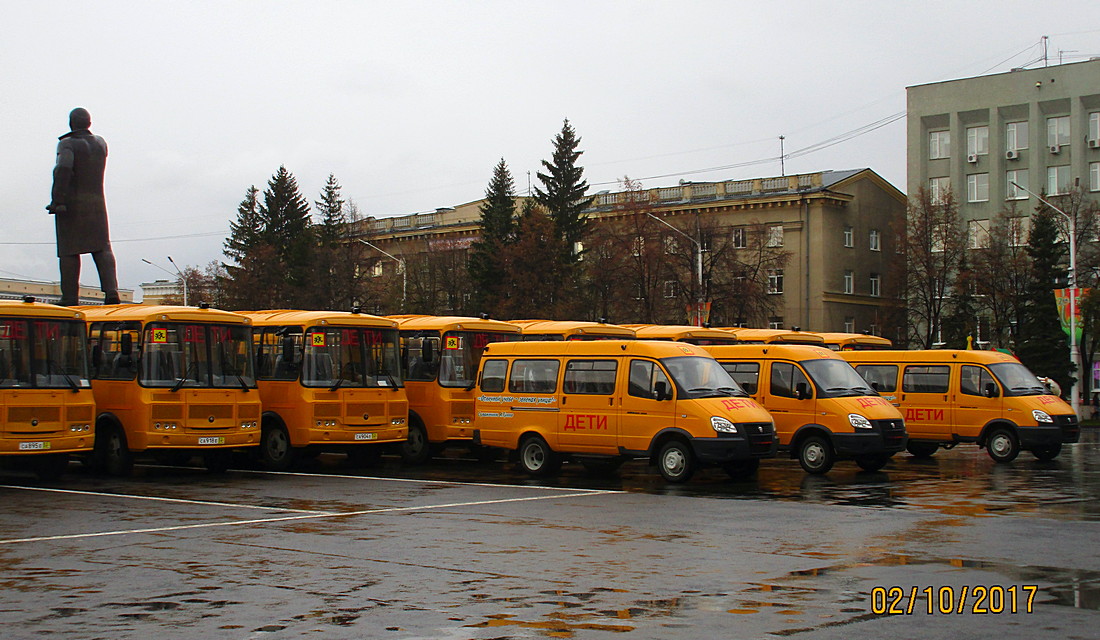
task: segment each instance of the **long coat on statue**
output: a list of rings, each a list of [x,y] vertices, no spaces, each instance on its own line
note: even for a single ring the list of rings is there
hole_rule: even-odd
[[[89,129],[80,129],[61,136],[57,151],[57,161],[53,176],[52,201],[48,209],[55,214],[55,222],[58,256],[75,255],[102,251],[110,248],[107,212],[103,184],[108,145],[102,137],[91,133]]]

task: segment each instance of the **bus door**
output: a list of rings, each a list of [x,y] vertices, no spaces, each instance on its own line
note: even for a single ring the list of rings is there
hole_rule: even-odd
[[[616,402],[616,381],[618,370],[618,359],[573,359],[566,363],[561,392],[562,404],[558,421],[559,441],[562,446],[581,446],[586,451],[596,451],[610,454],[617,453],[617,442],[619,434],[619,409]]]
[[[1003,391],[989,370],[982,366],[970,365],[960,365],[960,374],[954,401],[952,404],[955,408],[955,418],[951,423],[960,426],[973,428],[963,428],[962,431],[968,434],[977,433],[991,419],[1001,414]],[[957,433],[960,429],[952,430]]]
[[[953,410],[949,404],[949,385],[951,369],[950,365],[935,365],[913,364],[904,366],[901,391],[899,395],[901,408],[910,437],[917,439],[934,439],[944,441],[952,441]]]
[[[619,444],[630,451],[645,451],[649,449],[653,436],[664,428],[674,425],[676,414],[675,389],[667,375],[658,363],[652,360],[630,359],[627,374],[627,393],[622,396],[622,412]]]
[[[774,419],[778,433],[787,440],[783,445],[789,445],[791,437],[798,429],[807,424],[816,423],[814,392],[814,388],[809,379],[799,366],[792,362],[775,361],[769,364],[768,392],[763,404]]]

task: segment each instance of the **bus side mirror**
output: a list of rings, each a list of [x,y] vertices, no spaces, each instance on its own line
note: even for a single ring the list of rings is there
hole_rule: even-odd
[[[669,398],[667,384],[663,381],[657,381],[654,385],[654,396],[657,401],[663,401]]]
[[[120,346],[120,354],[127,356],[132,356],[133,348],[132,336],[128,333],[124,333],[121,335]]]
[[[808,386],[805,382],[800,382],[795,385],[795,390],[796,396],[798,400],[803,400],[809,398],[810,394]]]
[[[994,398],[999,395],[998,390],[996,384],[992,382],[987,382],[985,388],[985,396],[988,398]]]

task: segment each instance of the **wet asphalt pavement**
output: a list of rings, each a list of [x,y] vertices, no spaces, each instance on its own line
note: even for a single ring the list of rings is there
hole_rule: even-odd
[[[1100,627],[1100,432],[1086,428],[1081,441],[1047,464],[1024,453],[1011,465],[996,465],[974,446],[963,446],[922,461],[901,453],[880,473],[865,473],[842,461],[825,477],[808,476],[790,459],[767,460],[753,481],[731,482],[719,470],[707,470],[685,485],[671,486],[639,461],[610,477],[593,477],[574,464],[550,481],[531,481],[505,462],[482,464],[454,453],[423,467],[402,467],[394,457],[369,470],[348,467],[342,456],[324,455],[285,475],[240,468],[218,476],[197,468],[139,465],[132,479],[92,477],[77,463],[60,481],[42,482],[12,471],[0,475],[0,638],[455,638],[917,638],[1095,638]],[[893,607],[898,616],[875,613]]]

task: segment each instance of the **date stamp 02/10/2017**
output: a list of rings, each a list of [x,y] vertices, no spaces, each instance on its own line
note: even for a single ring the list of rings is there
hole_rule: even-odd
[[[949,615],[973,614],[1032,613],[1035,595],[1038,591],[1038,585],[991,585],[923,587],[878,586],[871,589],[871,612],[877,615],[891,615],[938,614]]]

